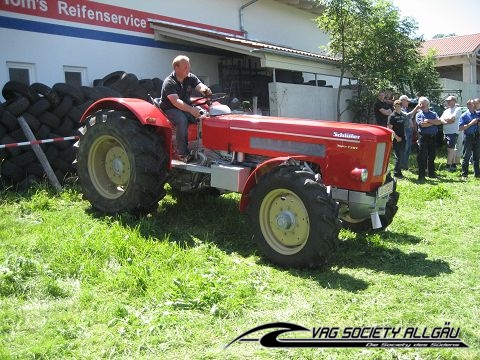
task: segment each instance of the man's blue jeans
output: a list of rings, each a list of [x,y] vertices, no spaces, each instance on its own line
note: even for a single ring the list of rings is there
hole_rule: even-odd
[[[412,147],[413,128],[406,128],[404,129],[405,135],[405,142],[404,155],[402,158],[401,168],[404,169],[408,169],[409,165],[409,157],[411,153]]]
[[[188,155],[188,118],[186,113],[178,109],[169,109],[164,111],[170,121],[175,125],[176,129],[176,135],[177,153],[180,155]]]

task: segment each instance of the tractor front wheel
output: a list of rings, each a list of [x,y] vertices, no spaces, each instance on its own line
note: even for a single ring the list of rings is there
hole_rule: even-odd
[[[251,193],[248,213],[254,232],[254,238],[262,253],[272,262],[286,267],[312,267],[323,266],[335,249],[340,225],[337,218],[338,212],[338,206],[328,195],[325,187],[315,181],[311,173],[305,172],[294,166],[281,166],[262,177]]]
[[[79,180],[85,197],[93,207],[105,213],[112,214],[126,212],[135,214],[148,212],[156,208],[160,199],[165,195],[164,185],[167,173],[167,156],[164,149],[161,136],[155,133],[154,128],[142,125],[133,115],[127,112],[108,110],[100,110],[87,119],[85,125],[81,130],[83,134],[80,139],[77,157]]]

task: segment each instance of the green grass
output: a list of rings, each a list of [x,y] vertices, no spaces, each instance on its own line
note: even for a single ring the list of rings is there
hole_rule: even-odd
[[[256,252],[245,216],[238,213],[238,196],[233,194],[217,198],[167,195],[154,215],[139,219],[126,215],[113,217],[96,214],[74,186],[56,195],[43,184],[20,194],[5,190],[0,195],[0,359],[246,359],[317,359],[480,359],[480,288],[479,283],[480,235],[480,180],[472,178],[465,183],[455,175],[439,170],[443,178],[417,185],[415,173],[405,172],[407,179],[399,182],[400,199],[398,214],[386,232],[360,235],[342,230],[338,249],[327,270],[299,270],[278,268],[264,261]],[[336,327],[385,326],[430,328],[444,326],[445,322],[460,330],[460,338],[471,347],[462,349],[266,349],[257,343],[237,342],[224,350],[225,345],[250,328],[272,322],[290,322],[309,328],[324,326]],[[440,168],[446,159],[440,157],[436,163]]]

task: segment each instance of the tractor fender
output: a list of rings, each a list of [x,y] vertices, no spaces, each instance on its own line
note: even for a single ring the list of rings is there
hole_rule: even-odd
[[[272,158],[262,163],[255,168],[250,174],[244,186],[241,197],[239,207],[240,211],[242,212],[246,211],[248,206],[249,200],[249,196],[250,192],[257,183],[259,178],[268,173],[278,166],[286,162],[287,160],[292,159],[299,161],[308,161],[312,162],[313,158],[310,156],[286,156],[280,157]]]
[[[166,116],[162,111],[152,104],[144,100],[133,98],[103,98],[95,102],[86,109],[79,122],[83,123],[88,116],[101,109],[123,110],[127,110],[133,113],[140,122],[145,125],[151,125],[153,126],[171,128],[171,126]]]
[[[125,110],[129,111],[144,125],[148,125],[156,127],[159,134],[163,137],[165,150],[171,157],[172,145],[172,127],[166,115],[156,106],[144,100],[133,98],[116,98],[112,97],[100,99],[89,106],[80,119],[80,123],[83,123],[87,117],[102,109],[125,111]]]

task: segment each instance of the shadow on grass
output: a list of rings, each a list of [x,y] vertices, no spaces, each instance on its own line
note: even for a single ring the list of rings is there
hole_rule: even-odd
[[[208,195],[184,194],[174,197],[168,196],[161,202],[157,212],[146,217],[136,217],[126,214],[115,217],[123,226],[137,229],[143,237],[161,241],[165,239],[186,248],[197,246],[198,240],[211,243],[228,254],[235,253],[247,258],[257,252],[246,216],[240,213],[238,198],[232,197],[213,197]],[[370,241],[366,235],[355,235],[354,239],[339,241],[339,247],[326,268],[312,269],[287,269],[278,267],[261,258],[259,264],[275,267],[301,277],[316,280],[323,288],[341,289],[353,292],[365,290],[369,283],[346,274],[338,273],[337,268],[367,268],[388,273],[416,276],[434,276],[451,271],[447,262],[427,260],[427,254],[415,253],[407,254],[397,249],[391,249]],[[406,234],[386,233],[382,240],[406,243],[418,243],[420,239]],[[92,216],[102,217],[102,215],[91,211]]]
[[[405,253],[396,248],[388,248],[369,240],[368,235],[357,234],[356,238],[340,242],[338,249],[331,262],[334,265],[351,268],[366,268],[387,273],[414,276],[419,276],[434,277],[446,273],[452,272],[448,263],[442,260],[431,260],[427,259],[428,254],[417,252]],[[420,239],[407,234],[393,233],[385,232],[382,236],[382,240],[390,241],[398,243],[418,243]]]

